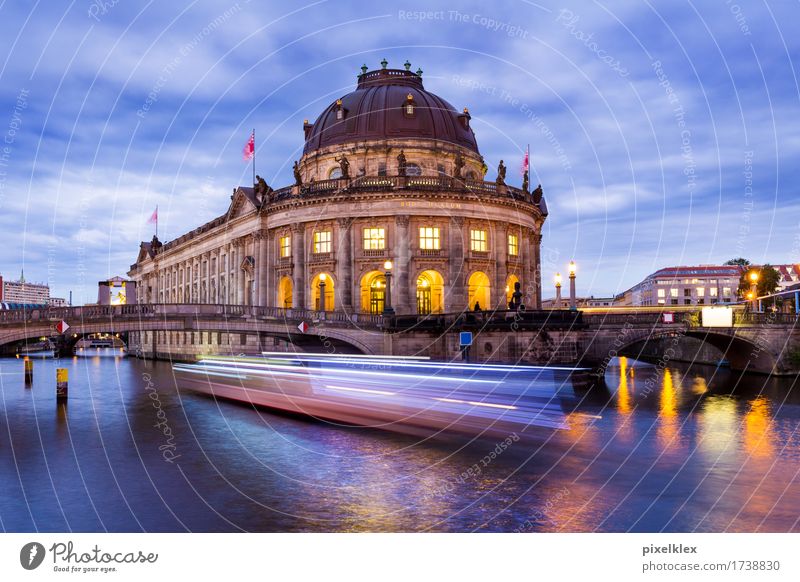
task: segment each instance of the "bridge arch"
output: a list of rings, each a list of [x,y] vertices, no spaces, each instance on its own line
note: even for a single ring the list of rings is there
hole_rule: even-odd
[[[677,348],[685,338],[692,338],[718,349],[733,369],[757,371],[774,370],[778,362],[769,345],[749,337],[745,337],[734,329],[725,328],[718,330],[706,328],[679,328],[677,329],[651,329],[635,330],[628,334],[617,351],[621,355],[641,358],[644,344],[658,341],[662,343],[663,360],[676,359]]]

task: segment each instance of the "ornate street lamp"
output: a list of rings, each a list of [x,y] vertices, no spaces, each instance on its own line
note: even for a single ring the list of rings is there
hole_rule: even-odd
[[[391,260],[386,260],[384,263],[386,286],[385,295],[383,315],[394,315],[394,310],[391,304],[391,272],[393,265]]]
[[[560,273],[556,273],[554,280],[555,280],[556,293],[555,308],[557,309],[561,309],[561,293],[562,277]]]
[[[752,311],[756,311],[757,305],[757,296],[758,298],[757,286],[759,278],[759,274],[756,270],[752,270],[749,274],[749,279],[751,284],[750,291],[748,294],[748,299],[752,301],[751,308]]]
[[[325,298],[325,291],[327,275],[323,272],[319,277],[319,300],[318,311],[326,311]]]
[[[568,269],[569,269],[570,291],[570,301],[569,308],[573,311],[577,309],[576,296],[576,285],[575,281],[576,273],[576,265],[573,259],[569,264]]]

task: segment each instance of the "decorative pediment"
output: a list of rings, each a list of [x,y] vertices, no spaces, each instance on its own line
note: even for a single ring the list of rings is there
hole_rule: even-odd
[[[255,265],[255,258],[249,255],[245,257],[240,265],[240,269],[251,275],[254,273]]]
[[[227,213],[226,220],[231,220],[248,214],[257,209],[257,206],[253,198],[252,188],[239,187],[234,191],[229,209]]]
[[[150,243],[142,242],[140,246],[139,252],[136,261],[137,264],[139,264],[153,257],[151,251],[152,247]]]

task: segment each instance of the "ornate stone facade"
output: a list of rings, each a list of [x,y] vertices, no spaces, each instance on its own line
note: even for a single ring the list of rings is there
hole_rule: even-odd
[[[295,168],[295,184],[275,190],[245,187],[235,188],[229,210],[222,216],[164,245],[156,239],[141,245],[139,255],[128,275],[137,282],[140,303],[223,303],[380,313],[386,306],[386,261],[391,261],[391,304],[397,314],[461,311],[465,309],[505,309],[518,281],[529,310],[541,307],[539,256],[542,228],[547,212],[540,186],[531,193],[505,184],[503,180],[485,181],[486,164],[478,149],[466,109],[460,112],[423,88],[421,76],[406,70],[381,69],[360,74],[358,88],[330,105],[313,124],[304,123],[306,147]]]

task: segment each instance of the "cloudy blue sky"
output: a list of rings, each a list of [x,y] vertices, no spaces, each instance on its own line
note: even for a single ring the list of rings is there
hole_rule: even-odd
[[[277,187],[291,181],[291,164],[302,152],[302,119],[314,119],[329,102],[352,89],[362,62],[375,69],[384,56],[397,68],[407,59],[424,70],[425,87],[471,113],[479,145],[493,176],[498,160],[506,159],[512,184],[526,143],[532,147],[533,183],[542,182],[550,210],[542,247],[545,272],[562,271],[573,256],[580,267],[579,294],[619,293],[661,266],[720,262],[737,255],[774,263],[800,261],[799,122],[798,56],[800,7],[797,2],[575,2],[486,1],[338,2],[135,2],[127,0],[40,2],[0,2],[0,274],[16,278],[23,267],[28,280],[49,281],[55,295],[95,301],[97,280],[125,272],[136,257],[139,241],[153,236],[146,220],[158,204],[162,239],[176,236],[226,211],[233,186],[246,183],[251,172],[240,156],[251,127],[257,128],[258,171]]]

